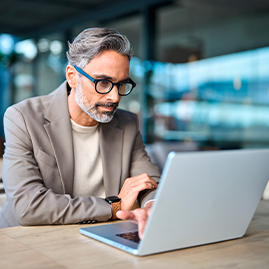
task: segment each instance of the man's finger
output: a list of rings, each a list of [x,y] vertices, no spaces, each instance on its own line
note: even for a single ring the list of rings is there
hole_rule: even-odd
[[[137,223],[137,221],[135,216],[131,211],[127,211],[121,210],[117,212],[116,215],[119,219],[125,220],[129,220],[133,221]]]
[[[142,174],[141,174],[137,176],[130,178],[128,178],[128,183],[132,184],[137,183],[135,184],[139,184],[143,182],[148,182],[155,186],[157,189],[157,185],[158,185],[155,180],[148,175],[149,174],[144,173]]]
[[[122,210],[117,212],[116,214],[119,219],[128,220],[129,220],[138,224],[138,230],[139,238],[142,239],[144,230],[147,220],[148,216],[150,212],[150,208],[144,208],[142,209],[137,209],[133,211],[124,211]]]
[[[156,188],[155,185],[154,185],[150,182],[143,182],[139,184],[137,184],[137,185],[133,187],[133,189],[135,192],[139,192],[146,189],[154,189]]]
[[[155,180],[148,176],[144,177],[146,176],[143,177],[136,181],[137,184],[140,184],[144,182],[152,184],[156,189],[158,187],[158,185]]]
[[[138,234],[140,239],[142,239],[144,230],[148,216],[147,214],[147,210],[143,209],[141,209],[136,211],[136,216],[138,224]]]

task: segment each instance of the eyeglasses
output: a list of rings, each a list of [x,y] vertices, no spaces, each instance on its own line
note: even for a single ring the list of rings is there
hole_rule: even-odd
[[[95,84],[95,89],[97,93],[102,94],[106,94],[110,92],[113,88],[115,84],[116,85],[118,89],[118,94],[121,96],[126,96],[131,93],[131,92],[136,85],[135,81],[134,83],[129,77],[129,80],[126,82],[113,83],[113,82],[107,79],[94,79],[80,68],[74,65],[75,69],[81,74],[88,78],[90,80]]]

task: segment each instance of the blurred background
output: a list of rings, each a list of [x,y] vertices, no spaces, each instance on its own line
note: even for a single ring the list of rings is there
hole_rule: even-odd
[[[172,150],[181,151],[252,148],[269,147],[269,0],[261,0],[123,0],[10,0],[0,1],[0,158],[4,150],[4,136],[2,120],[6,107],[33,96],[48,94],[60,85],[65,79],[67,41],[72,41],[75,36],[85,28],[100,26],[113,28],[126,35],[133,45],[134,56],[131,62],[131,77],[138,85],[129,97],[122,98],[120,107],[135,112],[139,117],[144,141],[152,158],[162,170],[168,152]]]

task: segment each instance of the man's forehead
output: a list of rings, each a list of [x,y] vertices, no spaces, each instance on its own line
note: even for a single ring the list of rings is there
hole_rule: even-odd
[[[104,50],[102,51],[91,59],[90,59],[88,63],[90,63],[90,62],[99,58],[102,58],[102,56],[107,55],[111,56],[109,57],[117,56],[122,57],[128,59],[128,61],[130,61],[128,56],[124,54],[121,54],[120,52],[113,50]]]
[[[130,62],[128,57],[125,55],[123,55],[113,51],[105,51],[98,56],[92,59],[84,68],[85,72],[87,72],[87,71],[91,73],[90,75],[94,75],[102,77],[108,77],[113,78],[118,77],[121,73],[121,76],[125,76],[126,79],[129,74]]]

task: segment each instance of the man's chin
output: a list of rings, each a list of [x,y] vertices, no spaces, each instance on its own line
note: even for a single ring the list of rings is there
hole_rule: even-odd
[[[113,117],[114,116],[110,116],[108,117],[103,117],[97,121],[100,123],[108,123],[112,121]]]
[[[116,109],[111,112],[107,111],[99,113],[98,118],[98,120],[97,121],[101,123],[109,123],[113,119],[115,111],[116,111]]]

